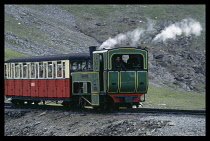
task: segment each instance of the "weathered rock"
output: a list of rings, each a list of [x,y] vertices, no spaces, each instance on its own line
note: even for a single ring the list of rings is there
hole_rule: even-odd
[[[164,55],[162,54],[157,56],[156,55],[155,59],[162,59]]]
[[[171,126],[175,126],[176,124],[176,122],[169,122],[168,125]]]

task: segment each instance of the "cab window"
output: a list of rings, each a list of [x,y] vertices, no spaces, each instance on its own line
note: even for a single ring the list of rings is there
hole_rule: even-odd
[[[112,69],[115,70],[138,70],[143,69],[143,56],[140,54],[115,54],[114,56],[113,54],[112,61]]]

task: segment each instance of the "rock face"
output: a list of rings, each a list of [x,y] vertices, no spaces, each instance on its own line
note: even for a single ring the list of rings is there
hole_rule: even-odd
[[[149,47],[149,78],[151,83],[156,83],[160,85],[160,86],[164,86],[176,89],[200,92],[205,92],[205,77],[206,73],[205,68],[205,51],[198,50],[176,51],[175,54],[168,49],[160,50],[155,53],[154,53],[153,49],[156,47]]]
[[[5,33],[5,38],[6,42],[5,46],[11,49],[15,50],[32,55],[39,55],[60,54],[74,52],[81,52],[88,51],[88,46],[95,45],[99,45],[96,40],[82,33],[75,30],[75,19],[73,15],[63,10],[56,6],[50,5],[35,6],[35,5],[26,6],[22,5],[23,6],[17,5],[5,5],[5,16],[8,16],[8,20],[5,21],[5,24],[9,24],[8,27],[12,27],[12,30],[6,28]]]
[[[203,27],[205,27],[205,9],[203,6],[197,7],[193,5],[193,7],[187,6],[169,6],[165,5],[161,6],[155,6],[157,10],[153,11],[154,6],[150,5],[149,6],[135,5],[106,5],[108,6],[90,5],[27,5],[5,5],[5,47],[13,50],[31,55],[44,55],[83,52],[88,52],[88,46],[99,46],[111,36],[113,37],[120,33],[124,33],[138,27],[145,28],[143,27],[151,28],[147,34],[141,37],[142,39],[140,43],[146,44],[149,54],[149,83],[153,85],[172,88],[178,90],[184,90],[193,91],[201,93],[205,93],[206,60],[205,57],[205,28],[199,37],[189,36],[188,37],[182,36],[177,37],[176,40],[169,40],[165,42],[151,43],[151,40],[166,27],[183,18],[184,17],[191,17],[199,19]],[[155,20],[151,19],[144,15],[150,13],[155,16]],[[180,12],[173,13],[173,9],[179,10]],[[181,13],[184,15],[179,15],[176,13]],[[153,24],[153,28],[149,27]]]

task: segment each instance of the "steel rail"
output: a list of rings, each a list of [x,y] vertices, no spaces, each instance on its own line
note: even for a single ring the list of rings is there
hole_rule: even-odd
[[[11,103],[4,103],[4,108],[7,109],[13,109],[32,110],[30,111],[37,110],[51,110],[66,111],[82,113],[84,112],[89,113],[106,114],[115,114],[120,115],[118,114],[127,115],[133,115],[150,114],[162,115],[164,114],[169,115],[167,114],[180,115],[206,115],[206,110],[192,110],[174,109],[163,109],[145,108],[140,108],[124,109],[120,109],[115,111],[109,112],[111,111],[100,110],[84,109],[76,108],[70,109],[63,106],[51,105],[29,105],[31,106],[25,105],[15,105]]]

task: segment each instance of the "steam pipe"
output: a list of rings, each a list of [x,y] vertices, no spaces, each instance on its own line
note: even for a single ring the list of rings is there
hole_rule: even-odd
[[[97,46],[89,46],[89,50],[91,62],[91,69],[93,69],[93,52],[96,51]]]

